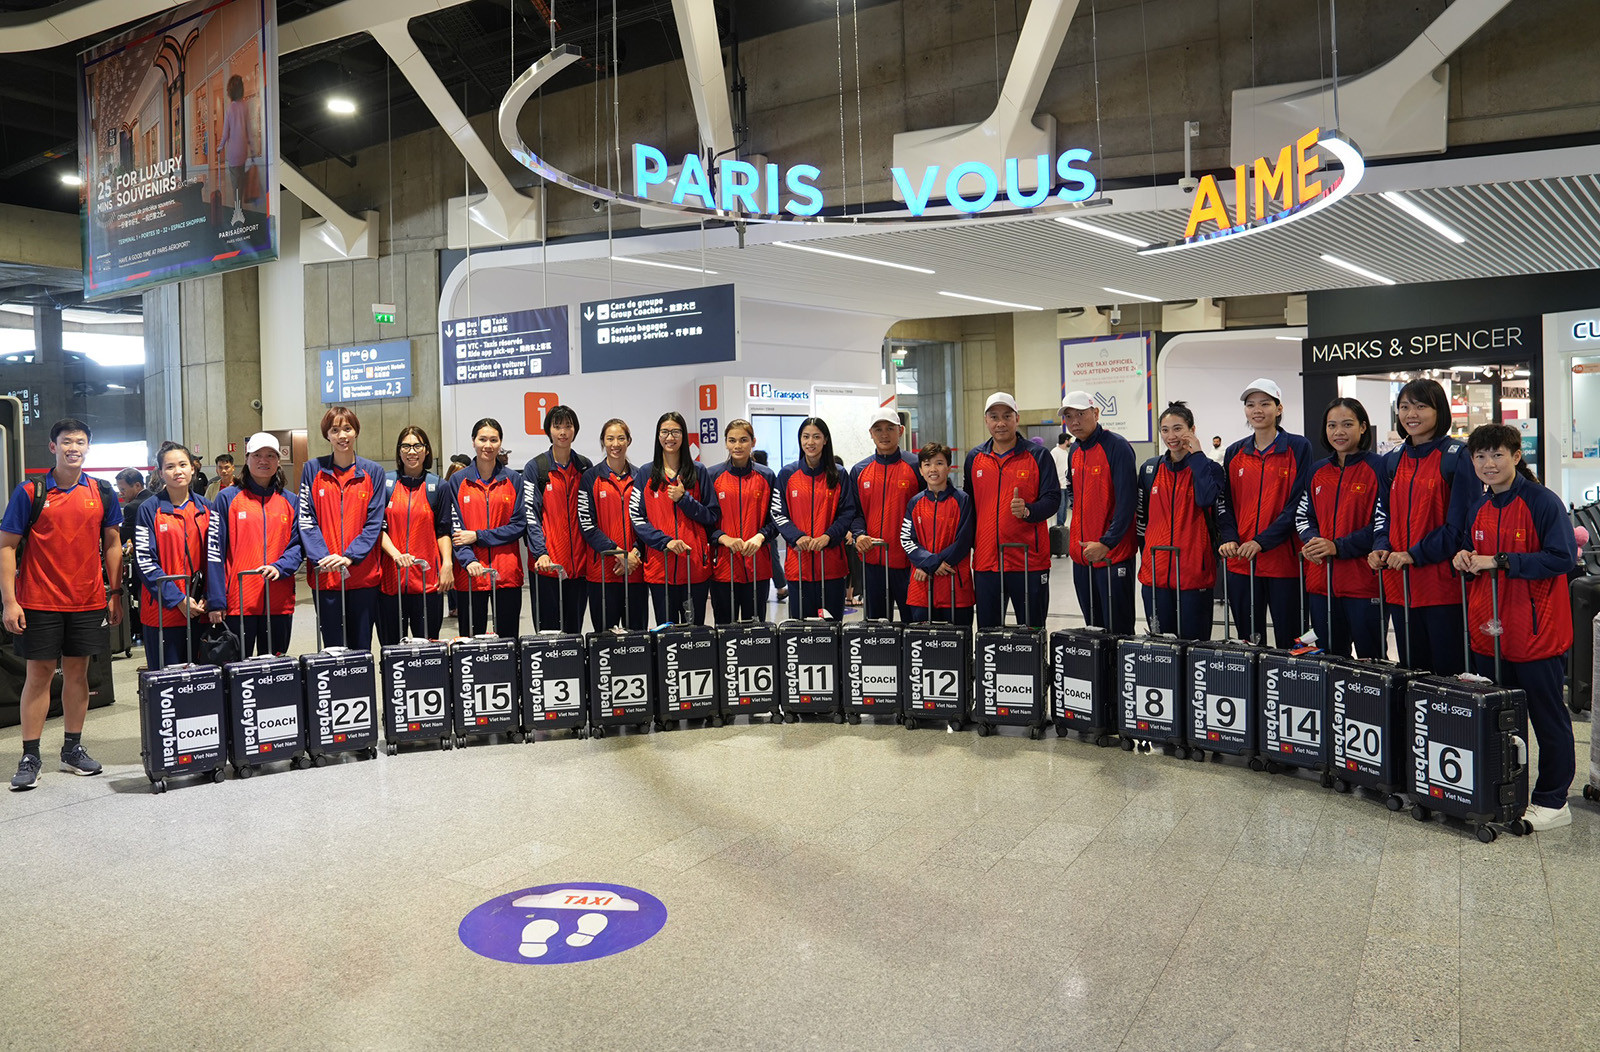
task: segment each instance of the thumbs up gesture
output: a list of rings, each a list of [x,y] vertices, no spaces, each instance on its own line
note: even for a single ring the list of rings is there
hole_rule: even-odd
[[[684,495],[686,491],[680,477],[674,477],[667,488],[669,499],[675,502],[679,501]]]
[[[1010,508],[1012,514],[1020,520],[1026,518],[1028,511],[1026,503],[1020,496],[1020,489],[1014,487]]]

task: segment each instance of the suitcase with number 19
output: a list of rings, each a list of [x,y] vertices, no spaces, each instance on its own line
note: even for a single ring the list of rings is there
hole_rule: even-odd
[[[589,694],[589,736],[604,738],[608,728],[633,726],[642,733],[650,731],[656,686],[653,666],[654,640],[652,632],[626,629],[629,620],[628,589],[624,580],[624,623],[606,631],[592,631],[588,638],[590,689]],[[624,552],[615,548],[602,554],[601,572],[603,585],[606,577],[606,560]],[[601,623],[605,623],[604,593],[601,589]]]
[[[929,604],[927,621],[907,625],[903,631],[906,677],[902,715],[903,726],[909,730],[916,730],[921,721],[944,721],[950,731],[963,730],[968,713],[968,700],[972,693],[972,633],[969,626],[954,624],[956,574],[947,575],[952,623],[934,622],[933,605],[937,576],[931,574],[927,580]]]
[[[436,742],[442,751],[453,746],[453,710],[450,701],[452,692],[448,643],[404,636],[398,643],[382,646],[379,665],[380,694],[384,697],[383,718],[385,750],[388,755],[396,755],[403,744]],[[397,623],[404,631],[403,588],[407,573],[397,572]],[[429,566],[428,562],[417,560],[425,579]]]
[[[1043,631],[1025,624],[1003,625],[978,629],[975,643],[976,693],[972,716],[979,736],[986,736],[1001,725],[1026,727],[1030,739],[1042,738],[1045,719],[1046,678],[1045,671],[1047,646]],[[1024,621],[1029,620],[1028,595],[1031,573],[1026,544],[1010,543],[999,545],[1002,621],[1004,617],[1004,551],[1010,548],[1022,548],[1024,567]]]
[[[334,757],[350,753],[364,759],[376,758],[379,729],[375,689],[375,671],[372,653],[343,646],[325,647],[322,651],[300,657],[306,692],[308,750],[316,766],[323,767]],[[319,603],[320,593],[313,592],[313,607],[318,639],[322,641]],[[341,604],[343,608],[344,586],[348,571],[341,569]],[[315,577],[315,567],[308,565],[308,576]]]

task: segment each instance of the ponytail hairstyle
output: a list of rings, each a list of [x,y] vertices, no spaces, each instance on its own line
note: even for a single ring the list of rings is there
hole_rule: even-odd
[[[606,434],[612,426],[619,426],[630,443],[632,442],[631,429],[624,419],[618,418],[611,418],[602,425],[600,446],[603,460],[606,456],[604,438]],[[625,456],[625,471],[631,476],[635,469]]]
[[[166,484],[161,478],[165,457],[170,453],[176,451],[182,453],[184,457],[190,464],[192,470],[196,468],[196,462],[193,455],[186,445],[168,440],[163,442],[158,449],[156,457],[156,475],[163,496],[166,492]],[[190,492],[193,493],[194,476],[191,474],[191,485]]]
[[[683,483],[688,488],[694,487],[695,475],[692,469],[693,462],[688,453],[688,431],[685,419],[678,411],[669,410],[661,415],[657,422],[652,466],[649,487],[656,490],[664,488],[667,484],[664,461],[664,453],[659,434],[662,426],[670,422],[676,423],[683,433],[682,443],[678,452],[678,472],[680,480],[687,474],[689,480]]]
[[[1369,416],[1363,404],[1357,399],[1349,397],[1336,397],[1325,407],[1320,437],[1321,445],[1331,453],[1335,451],[1328,441],[1326,427],[1328,417],[1335,408],[1345,408],[1350,410],[1364,429],[1357,448],[1357,452],[1365,452],[1371,450],[1374,444],[1374,435]]]
[[[1499,449],[1520,454],[1522,442],[1520,432],[1515,428],[1505,424],[1484,424],[1475,429],[1467,439],[1468,454]],[[1526,481],[1539,484],[1539,480],[1527,465],[1525,458],[1519,457],[1516,464],[1516,473]]]
[[[1185,402],[1180,400],[1176,400],[1169,403],[1158,419],[1158,428],[1162,420],[1169,416],[1176,416],[1183,420],[1189,429],[1193,431],[1195,427],[1195,420],[1192,412]]]
[[[824,437],[824,445],[819,458],[820,463],[824,469],[824,477],[829,487],[835,489],[839,488],[840,482],[839,466],[835,459],[830,430],[822,418],[813,416],[803,419],[797,430],[797,444],[800,436],[808,426],[817,428]],[[801,458],[802,464],[805,460],[803,451]]]

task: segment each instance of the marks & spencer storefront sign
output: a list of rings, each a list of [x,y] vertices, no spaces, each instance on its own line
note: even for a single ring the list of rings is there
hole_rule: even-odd
[[[1542,324],[1538,317],[1307,339],[1302,342],[1303,371],[1307,373],[1332,373],[1341,374],[1421,368],[1434,368],[1466,363],[1474,364],[1525,361],[1537,366],[1542,354]]]

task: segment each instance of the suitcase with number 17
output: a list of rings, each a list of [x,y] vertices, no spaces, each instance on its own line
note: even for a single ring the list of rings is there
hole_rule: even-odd
[[[978,629],[975,646],[977,690],[972,715],[979,737],[989,735],[997,725],[1026,727],[1030,739],[1042,738],[1045,719],[1046,678],[1045,669],[1047,646],[1043,631],[1025,624],[1003,625]],[[999,544],[1002,621],[1004,617],[1004,557],[1006,549],[1019,548],[1023,550],[1024,576],[1024,621],[1029,621],[1028,596],[1031,573],[1027,545],[1019,543]]]
[[[655,651],[658,698],[654,727],[663,731],[689,720],[710,720],[718,715],[720,686],[722,680],[717,633],[715,627],[693,624],[690,551],[683,552],[685,592],[681,623],[663,625],[656,630]],[[670,601],[671,587],[669,582],[665,587]]]
[[[448,643],[404,636],[398,643],[382,646],[379,667],[380,694],[384,697],[383,720],[386,755],[397,755],[400,745],[436,742],[442,751],[453,747],[453,718],[451,674]],[[403,588],[408,574],[402,570],[397,575],[397,624],[404,630]],[[426,578],[429,562],[416,560],[424,577],[423,605],[426,610]]]
[[[723,688],[721,707],[721,724],[729,724],[738,716],[768,716],[776,723],[779,719],[779,686],[777,681],[779,646],[776,627],[760,617],[755,602],[759,594],[755,577],[755,558],[749,558],[751,590],[756,620],[736,622],[719,628],[719,637],[726,678]],[[733,575],[730,561],[729,577],[730,611],[736,608],[733,598]]]
[[[138,686],[142,761],[154,793],[165,793],[170,777],[197,775],[218,783],[224,779],[226,698],[222,670],[215,666],[198,666],[193,663],[193,635],[187,623],[182,628],[189,636],[189,663],[139,673]],[[147,579],[159,609],[161,584],[171,581],[189,581],[188,575],[179,574]],[[157,618],[158,651],[164,655],[164,630]]]
[[[588,638],[590,687],[589,694],[589,736],[604,738],[608,728],[632,726],[642,733],[650,731],[656,686],[653,667],[654,641],[652,632],[628,630],[628,589],[624,580],[624,616],[622,624],[606,631],[593,631]],[[607,559],[626,553],[618,548],[602,553],[601,572],[604,585]],[[605,622],[604,593],[601,589],[601,623]]]
[[[956,574],[945,576],[949,584],[951,623],[934,622],[933,603],[937,574],[928,577],[928,621],[906,625],[903,634],[905,653],[906,682],[903,697],[902,724],[908,730],[916,730],[922,721],[944,721],[951,732],[963,730],[968,712],[968,700],[972,693],[972,633],[969,626],[954,624]]]
[[[840,647],[840,626],[819,611],[819,616],[788,620],[777,626],[783,674],[781,678],[781,704],[785,720],[791,723],[798,722],[800,715],[826,715],[835,723],[843,723],[845,718],[841,708],[840,669],[842,665]],[[798,589],[803,605],[805,552],[797,552],[797,580],[790,586]],[[824,589],[822,552],[816,552],[818,598]]]
[[[535,742],[535,732],[571,729],[581,739],[587,719],[587,648],[583,635],[562,629],[540,630],[539,588],[534,587],[534,633],[519,637],[521,726],[527,742]],[[565,625],[565,569],[558,564],[556,569],[560,586],[561,625]]]
[[[308,750],[316,766],[323,767],[336,756],[351,754],[363,759],[376,758],[379,729],[375,689],[375,671],[372,653],[343,646],[325,647],[322,651],[300,657],[306,690]],[[313,605],[317,637],[323,642],[318,599],[321,595],[313,591]],[[349,571],[340,570],[342,608],[344,600],[344,585]],[[308,563],[308,576],[315,577],[316,568]]]

